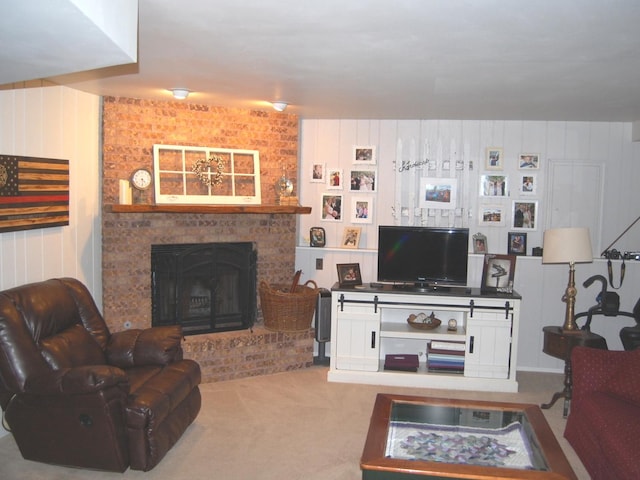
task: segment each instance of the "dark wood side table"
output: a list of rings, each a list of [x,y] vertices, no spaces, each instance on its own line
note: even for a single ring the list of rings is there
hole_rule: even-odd
[[[544,338],[543,352],[558,359],[564,360],[565,364],[565,370],[564,389],[554,394],[550,402],[541,405],[541,409],[547,409],[552,407],[559,398],[564,398],[563,418],[567,417],[570,406],[572,391],[571,368],[571,352],[574,347],[581,346],[603,349],[608,349],[605,338],[589,331],[580,330],[568,332],[564,332],[561,327],[553,326],[543,327]]]

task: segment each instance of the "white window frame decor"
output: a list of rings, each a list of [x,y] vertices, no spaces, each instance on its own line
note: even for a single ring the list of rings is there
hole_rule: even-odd
[[[155,200],[156,204],[221,204],[225,205],[244,204],[261,204],[260,165],[258,150],[233,149],[155,144],[153,148],[154,162],[154,178]],[[242,193],[238,187],[244,184],[252,193]],[[250,166],[245,162],[242,169],[239,165],[241,157],[249,160]],[[173,191],[167,192],[165,188],[168,184],[171,177]],[[200,192],[195,192],[197,186]]]

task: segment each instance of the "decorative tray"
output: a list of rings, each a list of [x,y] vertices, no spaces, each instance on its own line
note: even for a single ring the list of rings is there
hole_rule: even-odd
[[[434,329],[441,325],[441,320],[435,317],[435,315],[433,312],[428,316],[423,313],[416,314],[411,314],[407,319],[408,324],[412,327],[417,329],[426,330]]]

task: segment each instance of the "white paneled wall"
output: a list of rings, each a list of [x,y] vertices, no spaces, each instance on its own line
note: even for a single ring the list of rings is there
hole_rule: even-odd
[[[550,226],[582,226],[589,221],[595,258],[640,214],[640,191],[635,184],[640,176],[640,144],[631,141],[632,123],[499,121],[399,120],[302,120],[301,125],[300,163],[298,189],[301,204],[314,207],[311,215],[300,216],[296,267],[303,270],[303,280],[313,279],[322,287],[330,288],[337,279],[336,263],[360,263],[364,282],[376,280],[377,226],[381,224],[409,224],[466,226],[473,233],[480,232],[486,235],[489,253],[507,253],[507,234],[510,230],[513,200],[538,201],[535,229],[527,231],[527,251],[542,244],[543,231]],[[542,353],[542,326],[562,324],[565,305],[560,300],[567,281],[568,267],[542,264],[539,257],[528,257],[517,260],[515,287],[523,297],[519,346],[518,369],[562,371],[562,363]],[[349,207],[352,198],[362,194],[349,191],[347,183],[343,191],[327,190],[326,184],[310,182],[312,166],[318,163],[343,170],[345,180],[353,166],[354,145],[377,147],[377,192],[373,194],[372,224],[352,224],[346,214],[341,222],[321,220],[321,200],[323,192],[343,195],[343,204]],[[456,179],[458,189],[455,210],[419,209],[420,177]],[[640,296],[640,262],[628,262],[625,283],[620,292],[623,308],[631,309]],[[489,198],[479,196],[480,176],[484,173],[507,175],[510,184],[508,197]],[[633,320],[620,317],[594,322],[594,330],[608,338],[610,348],[622,348],[617,332]],[[479,209],[486,204],[498,204],[508,215],[501,226],[479,225]],[[486,147],[501,147],[504,152],[504,170],[497,172],[484,170]],[[340,249],[344,227],[362,226],[359,250]],[[640,221],[615,246],[619,251],[640,250]],[[579,284],[592,274],[606,274],[606,263],[597,259],[593,264],[577,266]],[[309,248],[309,229],[315,226],[326,228],[327,248]],[[518,192],[517,186],[525,172],[535,174],[537,183],[535,195],[525,195]],[[516,160],[521,153],[540,154],[540,169],[520,170]],[[482,256],[471,255],[468,285],[480,286]],[[579,288],[577,313],[594,304],[597,285],[586,291]],[[554,171],[562,171],[562,178],[551,179],[547,176]],[[316,259],[322,259],[323,270],[316,270]],[[601,177],[594,181],[594,165]],[[548,191],[549,185],[557,185],[553,192]],[[561,165],[560,170],[549,165]]]
[[[4,233],[0,234],[0,290],[27,283],[55,277],[68,276],[78,278],[88,286],[100,308],[102,298],[101,265],[100,178],[100,97],[64,87],[55,86],[0,91],[0,154],[68,159],[70,163],[70,226]]]

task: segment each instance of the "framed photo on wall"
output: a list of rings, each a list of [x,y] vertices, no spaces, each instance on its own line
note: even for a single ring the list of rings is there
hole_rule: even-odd
[[[532,195],[536,194],[537,188],[537,182],[535,174],[521,174],[520,189],[520,193],[523,195]]]
[[[355,286],[362,285],[362,281],[359,263],[350,263],[346,264],[336,264],[337,269],[339,285],[340,287],[351,286]]]
[[[537,201],[514,201],[513,206],[512,223],[511,227],[515,229],[532,230],[536,230],[537,226]]]
[[[486,254],[484,257],[481,290],[484,293],[500,292],[505,293],[512,293],[515,273],[516,255]]]
[[[343,173],[342,169],[329,169],[327,172],[327,189],[338,190],[343,190]]]
[[[354,196],[351,200],[351,204],[350,221],[353,223],[365,223],[369,224],[372,223],[373,209],[373,197],[369,196]]]
[[[523,232],[508,232],[508,254],[513,255],[526,255],[527,241],[527,234]]]
[[[479,224],[486,226],[500,226],[504,225],[504,219],[506,214],[505,213],[505,207],[498,205],[479,205]]]
[[[376,180],[377,174],[375,169],[363,169],[351,170],[350,175],[350,184],[349,189],[353,192],[372,192],[376,191]]]
[[[480,175],[480,196],[495,197],[504,197],[508,195],[508,177],[505,175]]]
[[[326,183],[325,173],[326,175],[326,168],[325,164],[321,163],[314,163],[312,166],[311,177],[310,181],[316,183]]]
[[[328,194],[323,194],[321,202],[322,221],[342,221],[342,195]]]
[[[522,153],[519,155],[518,168],[523,169],[539,169],[539,160],[540,154],[534,153]]]
[[[345,227],[343,234],[343,237],[341,245],[342,248],[347,248],[356,249],[358,248],[361,234],[361,227]]]
[[[326,236],[324,228],[320,227],[312,227],[310,230],[310,247],[324,247],[326,244]]]
[[[485,168],[487,170],[503,170],[503,149],[500,147],[486,147]]]
[[[353,146],[353,163],[363,165],[376,165],[376,146]]]
[[[419,204],[420,208],[447,209],[455,209],[457,192],[457,179],[453,178],[420,178],[420,200]]]

